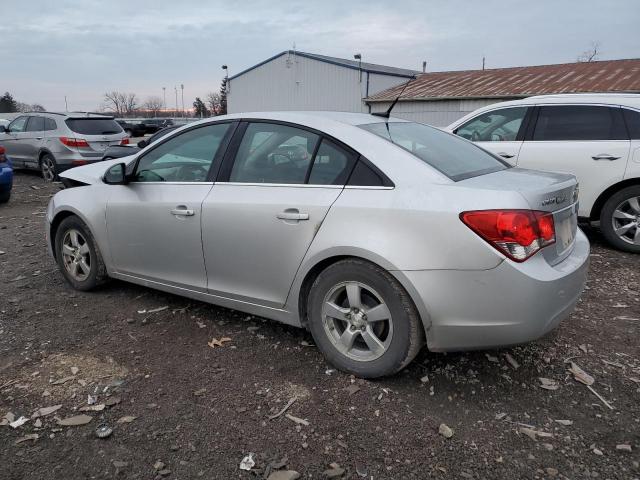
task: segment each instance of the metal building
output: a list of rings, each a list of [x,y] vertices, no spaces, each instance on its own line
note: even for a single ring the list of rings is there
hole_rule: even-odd
[[[445,126],[478,108],[497,102],[524,98],[535,95],[562,93],[640,93],[640,59],[616,60],[478,70],[423,73],[408,85],[392,112],[393,116],[438,126]],[[403,86],[397,86],[376,94],[371,93],[366,100],[373,112],[386,111],[391,103],[401,92]]]
[[[399,84],[405,83],[420,72],[416,71],[302,52],[291,50],[287,50],[274,56],[229,78],[227,98],[227,108],[229,113],[252,111],[296,110],[326,110],[360,112],[366,112],[370,109],[363,99]]]

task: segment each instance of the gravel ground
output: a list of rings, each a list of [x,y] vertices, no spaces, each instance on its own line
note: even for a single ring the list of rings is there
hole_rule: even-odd
[[[0,478],[11,479],[162,478],[266,478],[273,470],[295,470],[305,478],[443,478],[489,479],[570,478],[632,479],[640,477],[640,257],[606,248],[597,232],[587,232],[593,244],[589,286],[575,312],[551,336],[525,346],[499,351],[435,354],[425,351],[400,375],[379,381],[362,381],[329,369],[307,332],[236,312],[116,281],[92,293],[75,292],[64,281],[46,251],[43,230],[44,213],[48,199],[58,187],[45,185],[35,174],[17,173],[12,201],[0,208],[0,417],[5,422],[24,416],[30,420],[18,427],[0,426]],[[591,389],[568,372],[572,361],[595,379]],[[240,461],[252,451],[255,465],[250,472],[239,469]],[[66,418],[87,414],[84,425],[64,426]],[[113,430],[109,438],[96,438],[96,428],[103,423]],[[438,431],[443,423],[453,431],[450,439]],[[269,419],[292,401],[285,414]],[[217,347],[211,339],[230,338]],[[61,407],[38,412],[40,407]]]

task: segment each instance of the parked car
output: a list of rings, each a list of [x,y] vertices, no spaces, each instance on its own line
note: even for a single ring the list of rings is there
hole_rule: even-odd
[[[142,149],[168,134],[180,126],[170,126],[172,127],[167,127],[160,130],[146,139],[141,140],[135,145],[117,145],[111,146],[103,153],[103,160],[107,160],[124,157],[135,154]]]
[[[6,119],[0,118],[0,128],[3,127],[7,127],[9,125],[10,121]]]
[[[6,148],[6,153],[11,159],[15,168],[39,169],[45,181],[52,182],[59,173],[75,166],[84,165],[102,160],[103,151],[111,145],[125,145],[129,141],[125,133],[112,117],[86,113],[29,113],[16,117],[0,135],[0,143]]]
[[[144,128],[146,134],[151,134],[156,132],[164,128],[169,126],[173,126],[174,124],[173,120],[169,119],[144,119],[141,123],[142,128]]]
[[[115,120],[129,137],[141,137],[145,135],[146,129],[142,125],[125,121],[126,120]]]
[[[78,290],[90,290],[112,277],[308,328],[329,362],[344,371],[369,378],[392,374],[406,366],[425,343],[433,351],[485,348],[528,342],[549,332],[572,310],[583,288],[588,270],[589,242],[577,226],[576,181],[574,175],[543,173],[512,167],[468,141],[422,124],[355,113],[272,112],[214,117],[180,128],[123,162],[114,159],[60,174],[70,187],[54,195],[47,209],[46,240],[66,280]]]
[[[526,99],[493,104],[475,111],[450,125],[447,130],[472,141],[503,158],[513,165],[540,170],[567,172],[577,176],[580,187],[580,218],[598,226],[610,244],[624,251],[640,253],[640,95],[624,94],[575,94],[530,97]]]
[[[4,147],[0,145],[0,203],[5,203],[9,201],[13,183],[13,173],[12,164],[9,158],[6,156]]]

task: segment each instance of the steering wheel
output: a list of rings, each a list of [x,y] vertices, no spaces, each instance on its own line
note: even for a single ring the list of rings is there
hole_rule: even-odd
[[[201,165],[193,164],[185,164],[180,166],[176,174],[177,179],[180,181],[205,181],[208,173],[208,169]]]

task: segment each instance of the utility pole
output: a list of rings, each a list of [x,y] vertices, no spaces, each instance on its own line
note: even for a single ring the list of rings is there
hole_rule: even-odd
[[[178,107],[178,97],[177,86],[174,86],[175,96],[175,110],[174,115],[175,113],[177,117]]]
[[[181,91],[182,109],[182,116],[184,119],[185,115],[184,96],[184,84],[181,84]]]
[[[162,87],[163,93],[163,110],[167,111],[166,110],[166,87]]]
[[[65,111],[69,112],[68,111],[67,97],[65,94],[64,98],[65,102]]]
[[[485,70],[485,58],[483,55],[482,60],[482,70]]]

